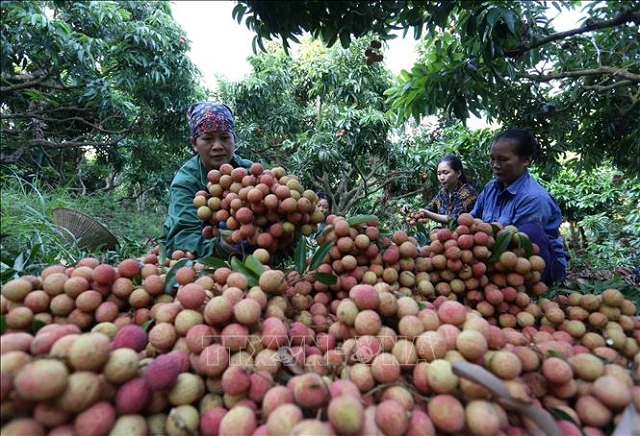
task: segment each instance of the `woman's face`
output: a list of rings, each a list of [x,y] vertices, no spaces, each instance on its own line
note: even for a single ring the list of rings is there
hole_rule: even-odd
[[[191,140],[192,147],[199,155],[207,172],[213,169],[218,169],[223,164],[231,161],[235,148],[235,141],[232,132],[207,132]]]
[[[526,170],[531,161],[531,157],[521,157],[516,152],[516,145],[512,139],[500,139],[492,144],[490,155],[490,165],[496,179],[508,186],[521,176]]]
[[[325,199],[321,199],[317,202],[316,207],[316,209],[320,211],[326,216],[328,213],[330,208],[329,205],[328,201]]]
[[[448,162],[444,161],[438,165],[437,170],[437,176],[439,181],[442,186],[449,191],[453,191],[455,188],[459,180],[461,175],[461,171],[454,171]]]

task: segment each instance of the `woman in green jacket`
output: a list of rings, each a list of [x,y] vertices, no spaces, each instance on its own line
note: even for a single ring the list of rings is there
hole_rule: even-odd
[[[235,155],[234,117],[230,108],[224,104],[205,101],[192,104],[187,113],[190,129],[190,144],[195,153],[176,173],[170,187],[170,200],[167,219],[164,224],[164,241],[169,251],[180,250],[193,253],[197,258],[211,255],[226,257],[238,251],[240,247],[231,246],[221,238],[206,239],[202,234],[204,223],[197,215],[193,200],[198,191],[207,190],[207,173],[213,169],[219,169],[222,164],[228,163],[235,167],[249,168],[252,162]]]

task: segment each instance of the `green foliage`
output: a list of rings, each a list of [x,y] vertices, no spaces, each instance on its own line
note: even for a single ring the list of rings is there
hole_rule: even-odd
[[[315,270],[319,267],[326,256],[334,244],[332,241],[327,241],[319,247],[314,253],[310,262],[309,269],[311,270]]]
[[[377,214],[382,233],[402,228],[401,203],[421,207],[437,193],[436,165],[447,151],[462,156],[469,179],[479,191],[491,177],[487,155],[494,133],[489,130],[470,131],[461,122],[472,112],[503,124],[534,128],[547,155],[535,174],[558,200],[570,226],[571,261],[602,269],[638,264],[640,248],[640,185],[635,177],[640,167],[637,25],[639,2],[590,2],[585,6],[588,19],[569,34],[556,34],[544,3],[495,1],[401,2],[320,1],[299,3],[241,0],[233,14],[257,33],[256,42],[266,52],[249,58],[254,71],[241,83],[222,82],[218,95],[236,110],[240,153],[268,166],[282,165],[312,189],[332,194],[335,213],[346,215]],[[188,42],[171,16],[168,1],[85,2],[81,1],[3,1],[0,5],[0,66],[2,166],[2,280],[20,273],[37,274],[44,266],[59,263],[71,264],[88,254],[110,262],[141,254],[149,248],[145,241],[161,236],[167,187],[175,171],[189,153],[184,115],[188,105],[206,95],[197,84],[198,72],[187,56]],[[81,210],[105,224],[121,241],[116,251],[88,253],[67,242],[51,221],[51,209],[62,206]],[[382,63],[367,67],[364,54],[372,39],[388,39],[396,28],[413,29],[415,39],[421,38],[418,63],[409,71],[402,72],[395,83]],[[303,41],[291,54],[261,40],[281,36],[285,45],[308,30],[316,41]],[[431,114],[441,117],[436,125],[415,124],[415,119]],[[556,160],[567,151],[578,151],[573,161]],[[552,3],[560,12],[571,8],[575,2]]]
[[[414,129],[408,128],[400,134],[400,140],[396,147],[398,151],[394,155],[397,162],[394,166],[410,170],[409,177],[394,181],[388,186],[389,193],[384,197],[373,197],[371,203],[386,203],[388,212],[381,217],[386,220],[393,220],[397,228],[403,224],[399,211],[403,204],[408,204],[413,211],[424,206],[437,194],[440,187],[437,177],[437,165],[445,154],[452,153],[461,157],[468,181],[479,192],[486,183],[492,179],[492,174],[488,165],[490,145],[495,133],[488,129],[471,131],[460,123],[444,123],[433,125],[422,125]]]
[[[423,223],[417,222],[415,228],[416,232],[412,235],[415,237],[421,247],[422,246],[429,245],[431,241],[430,242],[429,232]]]
[[[391,39],[393,31],[414,29],[414,38],[422,39],[419,59],[411,70],[402,72],[394,85],[386,92],[391,112],[401,120],[429,115],[437,115],[465,121],[471,113],[508,125],[527,127],[535,131],[551,166],[555,157],[566,151],[580,152],[581,163],[588,168],[594,167],[604,160],[612,159],[615,165],[637,174],[640,169],[640,110],[638,90],[640,83],[640,46],[637,42],[640,1],[616,2],[597,1],[584,3],[585,18],[570,31],[557,32],[552,23],[552,7],[559,13],[573,9],[578,2],[520,2],[492,1],[402,2],[319,1],[293,5],[280,1],[241,0],[234,11],[234,16],[239,22],[246,16],[246,25],[256,33],[256,40],[261,47],[261,40],[280,36],[286,48],[287,41],[307,31],[330,46],[339,39],[344,47],[351,46],[351,35],[359,37],[373,31],[382,39]]]
[[[126,258],[141,256],[151,248],[155,239],[161,236],[165,210],[164,206],[150,207],[146,213],[140,213],[135,205],[129,201],[123,200],[113,193],[106,193],[75,197],[71,195],[63,188],[54,191],[48,190],[36,183],[30,183],[16,177],[4,177],[0,209],[2,228],[0,243],[2,247],[2,274],[1,278],[3,282],[18,274],[38,274],[47,266],[57,264],[72,265],[83,257],[92,256],[106,262],[116,263]],[[54,225],[51,213],[56,207],[67,207],[81,211],[91,216],[104,225],[117,237],[119,244],[114,251],[97,250],[93,251],[81,249],[77,243],[67,241],[70,234]]]
[[[334,48],[328,49],[316,42],[306,41],[298,47],[292,58],[279,49],[269,45],[270,52],[249,58],[254,70],[247,78],[237,83],[222,82],[218,96],[235,108],[240,150],[242,154],[271,166],[280,165],[286,167],[288,171],[301,177],[303,185],[331,193],[334,199],[334,212],[344,213],[360,200],[381,188],[387,178],[389,159],[392,149],[388,136],[392,124],[384,114],[386,110],[382,93],[390,84],[390,73],[379,65],[372,68],[366,66],[361,56],[368,42],[364,39],[354,42],[349,49]]]
[[[249,268],[240,260],[236,257],[232,257],[230,261],[232,271],[243,273],[246,278],[247,276],[249,287],[258,286],[259,280],[259,276],[256,272]]]
[[[367,67],[361,55],[368,43],[368,37],[353,42],[348,49],[334,48],[328,49],[316,42],[304,41],[290,57],[270,44],[269,52],[249,58],[254,72],[238,83],[222,82],[220,98],[235,107],[241,153],[271,166],[281,165],[300,177],[303,184],[315,190],[329,192],[334,200],[333,214],[378,214],[383,221],[393,220],[397,207],[396,200],[423,192],[423,198],[414,200],[422,205],[431,199],[439,187],[434,170],[442,156],[448,152],[460,154],[464,160],[469,178],[479,188],[491,177],[487,166],[489,142],[493,134],[487,130],[471,132],[459,123],[443,123],[434,127],[397,127],[391,118],[385,116],[384,90],[390,85],[390,73],[381,66]]]
[[[555,157],[567,151],[578,152],[583,166],[591,168],[606,159],[613,159],[616,165],[636,173],[640,167],[638,133],[640,114],[637,91],[640,80],[638,65],[633,59],[640,55],[636,38],[640,2],[630,2],[628,10],[610,2],[591,2],[586,12],[589,18],[571,37],[555,32],[545,5],[539,2],[481,2],[470,11],[459,10],[452,14],[449,24],[436,30],[435,35],[421,42],[419,59],[410,72],[402,71],[395,85],[386,92],[393,112],[403,119],[437,114],[466,121],[470,112],[502,124],[531,128],[538,136],[549,165],[553,165]],[[567,11],[572,5],[564,3],[558,9]]]
[[[567,242],[574,264],[584,264],[592,268],[608,269],[626,266],[634,267],[640,264],[640,181],[635,177],[626,176],[610,165],[603,164],[592,170],[581,169],[576,158],[561,160],[561,167],[550,181],[538,170],[532,171],[559,203],[564,217],[568,224],[567,234]]]
[[[324,284],[331,285],[337,283],[337,276],[327,273],[319,273],[317,270],[334,245],[334,241],[328,241],[320,246],[316,246],[311,253],[311,257],[307,265],[308,253],[308,242],[309,242],[305,236],[301,237],[296,246],[293,261],[293,265],[295,270],[301,277],[306,274],[311,274],[317,280]]]
[[[85,2],[81,1],[3,1],[0,6],[1,21],[0,54],[2,105],[1,115],[2,165],[13,168],[21,176],[55,186],[62,184],[89,192],[126,183],[130,196],[137,197],[149,189],[159,196],[164,193],[156,182],[167,183],[168,175],[157,170],[159,161],[172,172],[187,154],[185,112],[189,105],[204,94],[197,84],[198,72],[187,56],[188,46],[181,37],[183,31],[172,18],[168,1]]]
[[[244,17],[247,27],[256,33],[254,40],[254,49],[258,46],[264,51],[263,39],[270,40],[279,35],[285,48],[289,47],[288,40],[298,41],[298,37],[306,31],[330,47],[340,40],[341,45],[346,48],[353,42],[352,37],[359,38],[372,32],[384,39],[393,39],[391,32],[401,28],[414,27],[414,36],[417,40],[422,34],[424,25],[429,32],[436,26],[446,24],[449,15],[456,7],[469,8],[474,5],[467,1],[427,2],[420,1],[406,2],[342,0],[324,0],[295,4],[285,1],[276,1],[264,2],[257,0],[240,0],[234,9],[233,17],[240,23]]]
[[[306,268],[307,250],[307,244],[306,237],[302,236],[295,247],[293,260],[295,269],[299,274],[303,274]]]
[[[498,260],[501,255],[505,252],[511,241],[513,235],[513,231],[505,230],[496,240],[494,245],[491,250],[491,255],[488,260],[488,262],[494,262]]]

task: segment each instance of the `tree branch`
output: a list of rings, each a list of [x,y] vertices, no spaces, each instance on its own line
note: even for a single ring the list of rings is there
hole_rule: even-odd
[[[620,113],[620,116],[626,116],[627,113],[631,112],[634,108],[640,101],[640,87],[635,95],[630,96],[631,100],[631,105],[630,103],[629,107],[623,109],[619,109]]]
[[[77,141],[69,141],[60,143],[42,139],[36,139],[24,142],[24,147],[28,148],[38,146],[43,146],[52,149],[64,149],[84,147],[94,147],[92,148],[111,147],[117,145],[117,143],[125,137],[121,137],[111,142]]]
[[[14,75],[10,75],[3,72],[1,76],[2,81],[9,83],[17,81],[22,83],[14,84],[0,88],[0,92],[5,93],[32,87],[39,84],[48,78],[51,73],[40,70],[33,73]]]
[[[515,77],[526,78],[534,81],[545,82],[564,78],[575,77],[581,77],[608,74],[621,77],[634,83],[640,83],[640,75],[635,74],[630,72],[625,69],[605,66],[602,66],[597,68],[574,71],[570,71],[552,74],[538,74],[540,75],[521,73],[517,73]]]
[[[634,82],[630,80],[623,80],[609,85],[584,85],[583,87],[588,90],[593,90],[599,92],[603,92],[608,91],[615,88],[634,84],[636,82]]]
[[[94,109],[84,107],[68,106],[61,107],[57,107],[45,109],[34,111],[27,113],[30,115],[39,115],[58,112],[92,112]]]
[[[379,164],[379,160],[376,158],[372,158],[370,162],[372,168],[368,175],[364,175],[354,160],[351,163],[362,180],[363,184],[362,195],[363,198],[368,195],[368,189],[369,179],[374,176],[377,171]]]
[[[629,22],[640,23],[640,14],[630,9],[622,12],[615,17],[609,20],[596,21],[592,20],[588,20],[583,27],[562,32],[558,32],[539,39],[534,40],[530,42],[522,44],[515,48],[505,50],[505,57],[519,57],[528,51],[539,47],[554,41],[561,40],[576,35],[592,31],[611,27],[615,27]]]
[[[49,82],[44,83],[45,77],[40,78],[35,80],[17,84],[1,87],[0,88],[0,93],[8,93],[30,88],[48,88],[58,90],[70,90],[82,88],[85,84],[80,85],[70,86],[60,84],[56,84]]]
[[[102,128],[100,125],[92,123],[83,118],[79,117],[57,118],[50,118],[36,115],[37,111],[23,114],[9,114],[0,116],[0,119],[34,119],[46,122],[47,124],[62,123],[77,121],[90,127],[102,133],[109,134],[119,135],[130,132],[134,127],[130,126],[120,130],[110,130]],[[115,118],[114,116],[109,118]]]
[[[18,84],[6,86],[0,86],[0,93],[4,93],[2,94],[18,91],[24,89],[31,88],[41,83],[44,79],[44,77],[30,81]]]
[[[0,153],[0,163],[4,164],[8,164],[17,162],[19,160],[26,149],[27,148],[23,145],[9,155],[5,155],[4,153]]]
[[[370,187],[373,193],[374,192],[382,188],[386,185],[398,179],[407,179],[413,176],[415,174],[411,171],[399,171],[401,172],[396,172],[387,177],[381,178],[371,183]]]

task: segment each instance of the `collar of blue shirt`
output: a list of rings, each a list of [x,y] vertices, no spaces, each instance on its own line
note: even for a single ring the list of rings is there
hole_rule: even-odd
[[[519,193],[519,192],[527,182],[530,177],[530,174],[527,169],[523,174],[510,185],[506,189],[506,191],[515,196]],[[497,182],[500,191],[503,192],[505,190],[503,186],[500,182]]]

